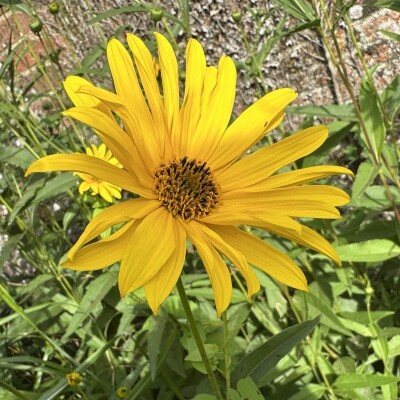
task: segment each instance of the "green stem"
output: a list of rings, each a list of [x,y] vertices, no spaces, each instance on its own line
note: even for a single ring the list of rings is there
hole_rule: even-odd
[[[194,338],[203,362],[205,368],[214,394],[218,400],[223,400],[223,398],[215,376],[210,362],[207,355],[204,345],[201,338],[192,312],[189,303],[181,278],[180,277],[177,283],[177,287],[178,291],[185,314],[189,324],[189,326]]]

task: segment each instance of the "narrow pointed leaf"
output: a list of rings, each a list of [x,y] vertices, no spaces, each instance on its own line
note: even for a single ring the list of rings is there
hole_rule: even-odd
[[[291,351],[292,348],[308,335],[319,322],[319,317],[316,319],[299,323],[280,332],[271,338],[265,343],[244,357],[232,372],[232,378],[233,382],[237,382],[241,379],[250,376],[253,380],[256,383],[287,354]]]

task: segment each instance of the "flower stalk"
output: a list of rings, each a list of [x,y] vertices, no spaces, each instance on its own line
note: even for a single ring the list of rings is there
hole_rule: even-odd
[[[208,378],[214,394],[218,400],[223,400],[223,398],[210,362],[208,357],[194,318],[193,314],[191,310],[187,296],[181,278],[179,278],[177,282],[177,287],[181,302],[192,333],[194,338],[203,362],[203,364],[207,372]]]

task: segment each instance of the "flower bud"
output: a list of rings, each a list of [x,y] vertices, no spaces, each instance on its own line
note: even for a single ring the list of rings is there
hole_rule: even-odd
[[[365,294],[368,296],[372,296],[374,294],[374,290],[373,287],[369,286],[365,289]]]
[[[128,393],[128,388],[124,386],[122,386],[117,389],[117,394],[118,398],[123,399],[125,399],[127,397]]]
[[[150,10],[150,17],[152,21],[156,22],[160,21],[163,17],[163,11],[159,9],[155,8],[154,8]]]
[[[42,29],[43,29],[43,25],[41,21],[36,17],[30,21],[29,26],[32,32],[36,34],[39,34]]]
[[[54,1],[48,5],[48,9],[50,13],[54,15],[58,14],[60,9],[60,5],[59,5],[58,1]]]
[[[234,21],[234,22],[238,23],[240,22],[242,17],[242,13],[240,11],[236,11],[231,14],[231,16]]]

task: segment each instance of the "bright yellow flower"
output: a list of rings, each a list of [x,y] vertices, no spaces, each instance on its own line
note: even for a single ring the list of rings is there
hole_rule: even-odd
[[[113,202],[113,197],[117,199],[121,199],[121,189],[115,185],[114,185],[96,177],[95,176],[84,173],[77,172],[76,174],[83,180],[79,187],[79,192],[81,195],[87,190],[91,189],[93,195],[99,194],[103,199],[109,202]],[[89,147],[86,148],[86,154],[93,157],[96,157],[105,161],[122,169],[122,166],[114,156],[113,158],[111,151],[107,149],[103,142],[98,148],[93,144]]]
[[[236,88],[236,69],[231,58],[222,56],[217,67],[206,65],[205,55],[199,42],[191,38],[186,49],[186,85],[182,104],[180,103],[177,60],[170,44],[161,34],[156,33],[162,84],[162,96],[154,72],[152,56],[142,41],[131,33],[126,37],[134,59],[117,39],[111,40],[106,51],[117,94],[94,86],[79,77],[67,77],[66,85],[76,106],[64,113],[96,129],[100,138],[124,167],[120,169],[103,160],[80,154],[60,154],[48,156],[34,162],[26,173],[61,170],[71,170],[92,175],[140,196],[112,206],[98,214],[88,225],[79,239],[69,252],[64,267],[79,270],[97,270],[121,261],[118,283],[121,296],[144,286],[147,300],[154,313],[173,289],[181,273],[185,257],[187,236],[196,248],[208,273],[214,291],[217,314],[221,314],[230,303],[232,292],[231,276],[221,255],[226,256],[245,277],[249,298],[259,290],[259,282],[250,264],[264,271],[284,284],[307,291],[306,277],[292,259],[269,244],[237,227],[245,224],[259,227],[324,254],[339,264],[340,260],[331,245],[318,234],[295,219],[304,217],[337,219],[341,216],[336,208],[349,202],[349,196],[339,188],[323,185],[302,185],[308,182],[335,174],[352,174],[348,169],[336,166],[316,166],[274,175],[281,168],[309,154],[322,145],[329,135],[324,125],[310,128],[240,158],[268,132],[279,125],[284,115],[283,109],[297,96],[292,89],[284,88],[269,93],[247,109],[229,126]],[[126,222],[123,226],[110,236],[94,243],[89,243],[109,227]],[[119,116],[123,129],[115,119],[113,113]]]

